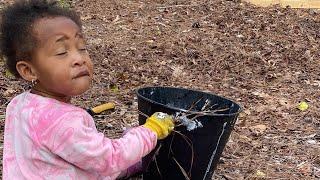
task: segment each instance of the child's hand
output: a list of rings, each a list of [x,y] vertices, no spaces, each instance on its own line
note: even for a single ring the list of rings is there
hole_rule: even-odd
[[[157,134],[157,138],[159,139],[163,139],[167,137],[172,131],[174,128],[174,124],[172,116],[169,115],[165,113],[159,112],[157,112],[147,119],[145,124],[143,126],[151,130]]]

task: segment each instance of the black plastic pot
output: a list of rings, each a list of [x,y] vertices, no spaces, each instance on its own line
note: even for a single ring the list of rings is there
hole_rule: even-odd
[[[174,129],[182,134],[173,133],[165,139],[159,142],[155,150],[143,159],[143,165],[145,169],[143,176],[143,180],[155,180],[160,179],[171,180],[185,180],[187,173],[188,178],[198,180],[207,180],[211,179],[220,157],[227,142],[241,108],[238,104],[228,99],[209,93],[193,90],[180,88],[166,87],[145,87],[137,90],[138,102],[138,110],[149,116],[156,112],[163,112],[174,115],[178,112],[186,112],[194,104],[193,108],[190,112],[192,113],[191,117],[197,116],[208,99],[215,109],[222,109],[222,111],[211,112],[196,118],[201,123],[203,127],[199,127],[193,130],[189,130],[184,126],[180,126]],[[144,115],[139,115],[139,123],[144,125],[146,118]],[[187,141],[192,142],[191,146]],[[184,138],[181,134],[185,136]]]

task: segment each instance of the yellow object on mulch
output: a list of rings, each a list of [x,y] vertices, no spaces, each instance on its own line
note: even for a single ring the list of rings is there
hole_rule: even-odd
[[[268,6],[272,5],[279,4],[283,7],[289,6],[293,8],[320,8],[320,0],[244,0],[246,1],[256,5],[265,7]]]

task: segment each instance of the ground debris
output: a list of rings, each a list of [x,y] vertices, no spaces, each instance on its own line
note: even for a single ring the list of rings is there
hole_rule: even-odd
[[[237,124],[223,153],[223,163],[218,164],[214,179],[253,179],[263,175],[267,179],[318,179],[320,175],[319,139],[320,117],[319,69],[320,47],[320,13],[306,9],[281,8],[277,6],[266,8],[260,8],[241,1],[219,0],[210,0],[184,1],[180,0],[134,1],[121,0],[115,1],[96,0],[92,1],[73,0],[71,4],[81,15],[83,22],[83,30],[88,40],[88,48],[95,65],[94,85],[87,93],[74,99],[73,103],[84,108],[92,107],[107,102],[115,102],[116,108],[111,112],[105,112],[95,118],[97,129],[112,138],[120,137],[125,129],[138,125],[138,115],[134,89],[147,86],[172,86],[206,90],[235,100],[243,106],[244,112],[238,117],[241,124]],[[5,65],[0,63],[0,90],[0,114],[4,114],[6,105],[12,97],[28,88],[28,84],[6,77]],[[296,106],[302,101],[308,102],[308,108],[301,112]],[[0,133],[4,128],[4,119],[0,118]],[[0,1],[0,10],[10,1]]]

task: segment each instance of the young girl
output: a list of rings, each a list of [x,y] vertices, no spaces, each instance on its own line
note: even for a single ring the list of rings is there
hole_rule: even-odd
[[[7,107],[5,124],[3,158],[3,179],[116,179],[121,174],[125,176],[128,168],[138,162],[155,147],[157,139],[165,138],[171,131],[174,125],[171,116],[163,113],[156,113],[146,120],[146,124],[132,129],[119,139],[109,139],[97,131],[92,117],[84,110],[69,104],[72,96],[79,95],[85,92],[90,87],[93,71],[93,66],[86,48],[85,41],[81,29],[80,19],[73,11],[65,9],[59,7],[56,2],[44,0],[20,0],[4,10],[2,18],[1,33],[1,49],[9,69],[15,76],[23,78],[31,83],[31,89],[13,98]]]

